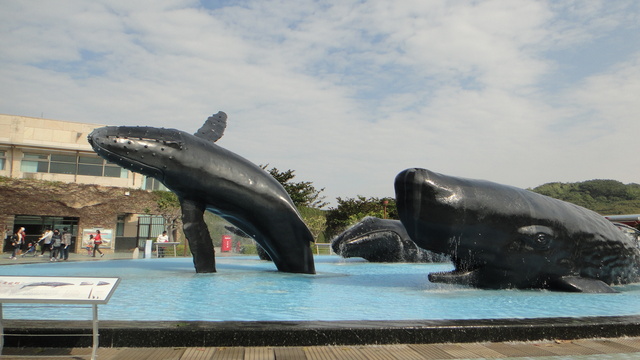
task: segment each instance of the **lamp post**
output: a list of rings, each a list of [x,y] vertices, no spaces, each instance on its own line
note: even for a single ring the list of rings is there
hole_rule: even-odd
[[[386,219],[387,217],[387,206],[389,202],[388,200],[383,200],[382,205],[383,203],[383,219]]]

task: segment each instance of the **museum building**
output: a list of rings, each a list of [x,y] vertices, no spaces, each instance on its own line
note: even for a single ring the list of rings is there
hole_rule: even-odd
[[[0,234],[4,240],[19,227],[25,227],[28,241],[37,240],[46,227],[62,229],[66,226],[72,233],[74,244],[72,251],[79,251],[82,247],[82,240],[87,241],[89,235],[99,228],[107,242],[100,247],[112,251],[134,248],[142,240],[156,237],[165,228],[162,216],[150,215],[152,201],[147,190],[166,190],[162,184],[156,180],[127,170],[96,155],[87,141],[88,134],[94,129],[105,125],[0,114],[0,176],[4,184],[0,184]]]

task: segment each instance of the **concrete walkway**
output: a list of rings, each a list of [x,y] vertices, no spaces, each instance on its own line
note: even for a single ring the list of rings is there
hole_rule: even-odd
[[[0,265],[26,264],[31,263],[37,263],[50,262],[50,253],[45,251],[44,256],[40,256],[40,252],[35,256],[28,254],[24,256],[19,255],[16,260],[10,259],[11,253],[5,252],[0,258]],[[86,254],[86,252],[77,254],[75,253],[70,253],[68,261],[97,261],[119,259],[132,259],[133,253],[125,253],[121,252],[113,253],[105,253],[105,254],[102,258],[99,254],[94,258]],[[61,262],[65,262],[62,259]]]
[[[615,338],[566,341],[483,343],[447,344],[412,344],[349,346],[270,347],[202,347],[186,348],[182,347],[160,348],[99,348],[97,355],[99,360],[134,359],[210,360],[216,359],[249,360],[280,360],[284,359],[303,360],[385,360],[460,359],[541,359],[621,360],[640,359],[640,338]],[[6,348],[1,359],[25,359],[11,355],[25,356],[38,359],[60,358],[81,359],[90,357],[91,348],[29,348],[25,349]]]
[[[101,257],[99,252],[95,258],[87,254],[87,252],[83,251],[79,253],[70,253],[68,261],[98,261],[120,259],[133,259],[133,252],[115,252],[115,253],[105,249],[103,252],[104,256]],[[5,252],[0,257],[0,265],[24,264],[31,263],[35,263],[50,262],[50,253],[45,251],[44,256],[40,256],[40,252],[38,252],[35,257],[33,254],[18,255],[17,259],[10,259],[11,255],[11,252]],[[244,254],[239,254],[231,252],[221,252],[220,247],[215,248],[216,253],[216,257],[239,256],[244,256]],[[167,257],[172,257],[172,250],[168,250],[168,254]],[[138,257],[141,259],[144,255],[142,251],[140,251]],[[179,252],[176,257],[183,257],[181,252]],[[192,257],[189,252],[186,257]],[[151,256],[155,258],[155,251]]]

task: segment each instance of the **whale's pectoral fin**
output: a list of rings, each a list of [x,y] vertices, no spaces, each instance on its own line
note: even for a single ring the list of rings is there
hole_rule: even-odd
[[[251,236],[245,233],[245,232],[238,228],[234,226],[225,226],[227,225],[223,226],[229,231],[234,234],[244,238],[251,238]]]
[[[428,276],[429,281],[436,283],[456,284],[463,285],[471,285],[477,282],[477,277],[475,271],[467,270],[464,271],[458,270],[448,272],[444,272],[430,273]]]
[[[204,124],[194,135],[197,137],[214,142],[215,142],[223,136],[226,125],[227,116],[224,112],[220,111],[218,113],[213,115],[206,120]]]
[[[550,280],[548,284],[551,290],[555,290],[573,292],[598,293],[615,293],[619,292],[612,288],[601,280],[587,278],[576,276],[564,276],[559,278]]]
[[[193,258],[195,268],[197,273],[206,273],[215,272],[215,252],[211,238],[206,224],[203,217],[205,209],[205,204],[198,202],[181,198],[180,201],[182,211],[183,229],[186,237],[188,241]]]

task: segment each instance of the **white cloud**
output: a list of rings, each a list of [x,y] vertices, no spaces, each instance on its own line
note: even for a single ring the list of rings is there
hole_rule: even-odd
[[[298,178],[326,188],[328,198],[356,196],[392,196],[394,175],[407,167],[424,167],[453,175],[481,178],[528,188],[549,181],[577,181],[592,178],[611,178],[639,182],[637,172],[629,171],[630,160],[610,155],[634,152],[633,133],[637,133],[638,55],[638,24],[632,21],[640,12],[635,2],[517,1],[341,2],[247,1],[230,5],[225,3],[203,6],[195,1],[166,1],[159,2],[7,1],[0,3],[0,83],[0,112],[97,123],[163,126],[195,131],[207,116],[221,109],[229,114],[229,127],[219,144],[257,163],[295,170]],[[562,84],[562,69],[582,67],[582,61],[568,63],[553,54],[579,49],[597,52],[598,40],[613,38],[629,43],[628,48],[578,74],[587,75]]]
[[[559,133],[564,136],[564,141],[575,147],[574,155],[575,161],[585,165],[577,170],[577,175],[588,178],[597,177],[601,174],[611,174],[613,178],[625,182],[638,182],[640,159],[632,154],[637,153],[638,143],[640,105],[637,100],[640,89],[640,51],[630,58],[603,72],[585,79],[579,87],[570,90],[564,97],[570,107],[572,116],[569,131]]]

